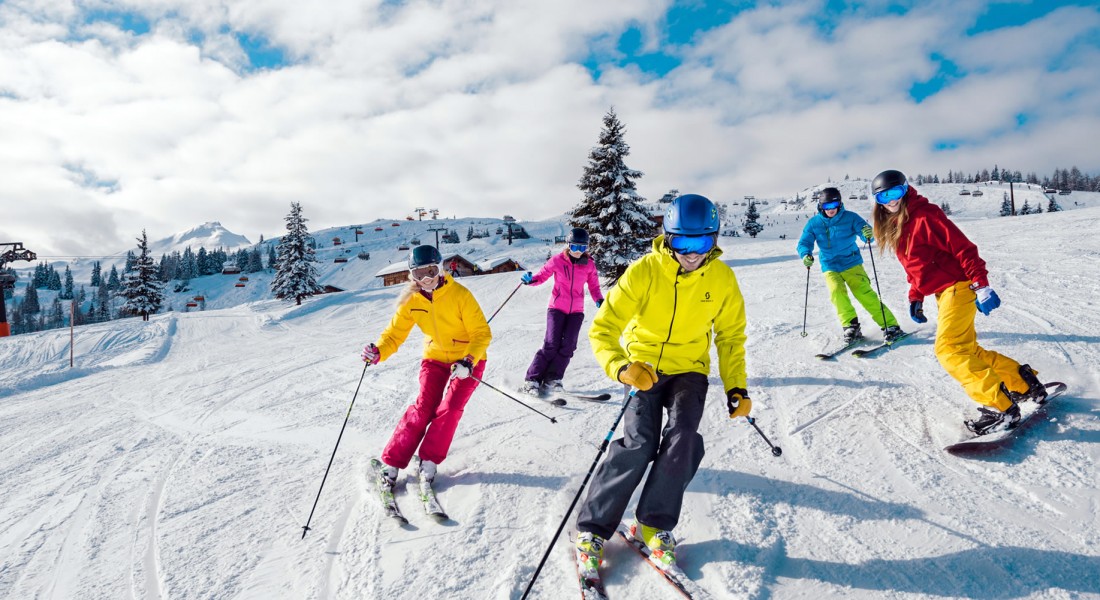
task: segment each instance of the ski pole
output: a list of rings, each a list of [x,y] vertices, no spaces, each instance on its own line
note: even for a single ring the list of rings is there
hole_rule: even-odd
[[[556,419],[541,412],[516,398],[510,394],[493,386],[474,375],[470,375],[471,378],[512,400],[534,412],[550,420],[551,423],[557,423]]]
[[[345,419],[324,474],[323,478],[306,524],[303,528],[302,540],[310,529],[309,524],[311,521],[333,461],[338,447],[347,424],[358,393],[366,373],[367,368],[371,363],[365,363],[362,373],[346,415]]]
[[[521,599],[526,599],[539,575],[557,540],[565,526],[581,495],[588,483],[602,455],[606,450],[618,425],[625,413],[631,399],[638,393],[636,389],[632,390],[629,386],[625,386],[623,406],[600,446],[597,454],[584,479],[580,488],[574,498],[551,540],[551,541],[535,571]]]
[[[752,417],[746,416],[747,421],[748,421],[770,447],[772,453],[775,457],[779,457],[782,453],[782,449],[778,446],[772,444],[768,438],[756,424],[756,420]]]
[[[804,320],[803,329],[801,333],[801,337],[807,337],[806,326],[808,311],[808,294],[810,279],[810,267],[806,267],[807,272],[806,287],[805,295],[804,312]]]
[[[884,330],[886,326],[885,307],[882,298],[881,290],[879,286],[879,282],[877,276],[877,271],[874,260],[874,250],[870,247],[870,243],[868,243],[868,247],[870,250],[871,263],[873,272],[881,310],[882,312],[883,326]]]
[[[492,320],[496,315],[520,288],[524,284],[521,282],[496,310],[487,320],[487,323],[492,321]]]

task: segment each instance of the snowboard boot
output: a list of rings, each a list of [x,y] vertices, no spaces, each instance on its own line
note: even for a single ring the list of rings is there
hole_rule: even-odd
[[[437,472],[437,466],[434,462],[421,459],[422,458],[417,457],[418,466],[417,469],[416,476],[419,481],[430,484],[433,482]]]
[[[896,325],[886,327],[883,331],[884,335],[884,341],[888,344],[890,344],[903,335],[905,334],[900,327]]]
[[[663,571],[676,566],[675,550],[676,542],[671,531],[654,528],[640,523],[636,519],[629,525],[629,537],[642,542],[646,545],[650,552],[649,560]]]
[[[1046,387],[1037,379],[1037,372],[1028,365],[1024,364],[1019,367],[1019,373],[1028,386],[1028,391],[1020,395],[1027,399],[1031,400],[1038,404],[1045,404],[1047,400],[1047,394]]]
[[[851,343],[857,341],[863,337],[858,319],[852,319],[850,323],[843,330],[843,341],[846,343]]]
[[[520,392],[534,397],[539,397],[541,393],[541,385],[538,381],[526,380],[519,389]]]
[[[982,406],[978,409],[981,414],[978,419],[964,421],[967,428],[976,435],[980,436],[999,431],[1014,429],[1021,419],[1021,413],[1018,405],[1014,400],[1011,405],[1006,411],[1002,412],[992,408]],[[1001,391],[1011,398],[1002,382]]]
[[[578,568],[582,577],[598,577],[597,569],[601,566],[603,548],[605,540],[596,534],[589,532],[580,532],[577,536],[575,544],[575,556]]]
[[[552,395],[561,394],[565,392],[563,385],[561,380],[551,380],[544,383],[543,390],[545,394]]]

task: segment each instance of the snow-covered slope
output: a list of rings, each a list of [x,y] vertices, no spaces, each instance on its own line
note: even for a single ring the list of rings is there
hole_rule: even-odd
[[[437,486],[453,521],[441,526],[417,514],[412,497],[398,495],[412,525],[402,530],[383,522],[366,480],[366,462],[379,452],[415,389],[420,340],[415,332],[395,358],[364,372],[357,351],[376,336],[392,314],[395,290],[370,288],[309,298],[300,307],[267,300],[207,312],[176,313],[77,328],[74,370],[68,368],[68,332],[56,331],[0,339],[0,598],[518,598],[619,411],[621,389],[603,375],[583,341],[566,379],[571,388],[612,391],[613,402],[538,408],[558,418],[555,425],[483,386],[469,404]],[[961,419],[975,408],[932,355],[933,324],[917,327],[917,339],[876,359],[819,362],[812,357],[840,334],[820,276],[810,278],[807,337],[801,337],[806,276],[789,239],[722,238],[748,302],[750,388],[759,425],[785,452],[775,459],[749,425],[726,418],[716,375],[703,428],[708,453],[686,496],[679,533],[685,570],[716,598],[1099,598],[1100,458],[1100,313],[1097,309],[1100,208],[962,223],[979,246],[1004,305],[989,317],[977,317],[981,343],[1034,365],[1044,380],[1065,380],[1071,389],[1014,448],[983,460],[960,460],[940,450],[962,434]],[[496,317],[486,382],[513,389],[541,340],[549,286],[521,289]],[[627,548],[614,541],[607,546],[607,585],[617,598],[676,598]],[[574,574],[561,539],[533,591],[537,598],[571,598]],[[495,310],[518,284],[515,274],[465,278],[487,313]],[[895,258],[875,256],[885,302],[904,315],[906,283]],[[363,382],[307,536],[300,535],[361,376]]]

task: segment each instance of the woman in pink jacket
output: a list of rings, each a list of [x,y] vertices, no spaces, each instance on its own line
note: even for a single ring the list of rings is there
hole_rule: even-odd
[[[562,379],[577,346],[579,332],[584,316],[584,288],[587,283],[589,292],[598,309],[603,301],[598,275],[593,259],[587,252],[589,237],[587,230],[574,227],[567,239],[569,246],[566,250],[547,261],[537,274],[525,273],[521,278],[522,283],[528,285],[540,285],[552,277],[554,282],[547,314],[547,325],[543,346],[536,354],[527,371],[521,391],[534,396],[563,392]]]

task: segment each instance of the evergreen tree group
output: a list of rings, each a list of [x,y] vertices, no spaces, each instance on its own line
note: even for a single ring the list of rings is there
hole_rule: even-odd
[[[643,172],[628,168],[624,162],[630,151],[624,137],[625,129],[612,108],[603,116],[603,127],[598,140],[598,145],[591,149],[586,166],[577,187],[583,192],[584,197],[571,213],[569,225],[585,229],[590,234],[588,252],[592,256],[598,271],[606,277],[617,280],[629,265],[648,250],[656,225],[642,204],[646,200],[637,194],[635,181],[643,176]]]

